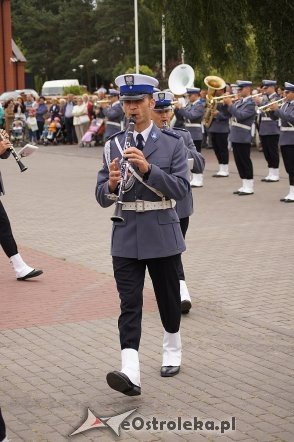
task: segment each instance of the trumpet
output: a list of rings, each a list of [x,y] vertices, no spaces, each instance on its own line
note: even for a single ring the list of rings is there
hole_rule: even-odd
[[[100,100],[96,100],[94,103],[95,105],[100,104],[108,104],[110,103],[110,99],[104,99]]]
[[[277,105],[282,106],[284,103],[285,102],[285,98],[283,98],[267,103],[266,105],[260,106],[258,108],[259,112],[260,111],[266,112],[271,111],[271,106],[274,104],[279,104]]]
[[[12,143],[9,142],[9,148],[8,148],[16,161],[19,167],[21,172],[23,172],[27,170],[27,167],[22,163],[21,159],[15,150],[12,144]],[[0,132],[0,142],[1,140],[5,140],[9,141],[9,136],[7,132],[5,130],[1,129]]]
[[[226,98],[238,98],[238,94],[229,94],[227,95],[226,94],[219,96],[215,96],[211,97],[211,100],[216,100],[214,101],[222,100]]]

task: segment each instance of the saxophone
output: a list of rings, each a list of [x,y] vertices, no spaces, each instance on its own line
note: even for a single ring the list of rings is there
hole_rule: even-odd
[[[208,129],[211,125],[214,118],[213,112],[217,109],[217,101],[215,100],[213,100],[213,96],[211,95],[207,95],[206,100],[205,111],[203,119],[203,122],[204,126]]]

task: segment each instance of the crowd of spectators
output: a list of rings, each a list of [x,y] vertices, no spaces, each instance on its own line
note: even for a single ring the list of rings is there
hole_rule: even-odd
[[[100,111],[99,106],[94,105],[97,96],[89,96],[87,93],[76,97],[71,94],[64,97],[56,97],[49,98],[41,96],[36,100],[31,94],[26,95],[23,93],[15,99],[10,99],[5,102],[0,103],[0,128],[4,129],[9,133],[11,140],[17,144],[21,145],[25,142],[29,142],[33,144],[78,144],[82,146],[82,138],[90,126],[91,121],[100,116]],[[103,139],[103,127],[99,137]],[[97,144],[100,140],[97,137]]]

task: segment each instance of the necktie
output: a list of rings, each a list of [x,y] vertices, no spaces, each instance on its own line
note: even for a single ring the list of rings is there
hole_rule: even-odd
[[[136,145],[138,149],[142,151],[144,147],[144,137],[139,133],[136,138]]]

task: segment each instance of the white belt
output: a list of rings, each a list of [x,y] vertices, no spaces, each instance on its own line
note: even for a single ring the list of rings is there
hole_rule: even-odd
[[[142,212],[154,210],[164,210],[169,209],[175,207],[177,201],[173,200],[165,200],[153,202],[152,201],[138,200],[134,201],[136,202],[124,202],[122,208],[122,210],[127,210],[139,212]]]
[[[241,124],[237,122],[233,121],[232,124],[232,126],[241,127],[239,128],[245,129],[251,131],[251,126],[246,126],[248,125]]]
[[[120,128],[121,126],[121,124],[116,122],[107,121],[106,123],[107,125],[111,125],[116,126]]]
[[[263,117],[262,116],[261,121],[274,121],[269,117]]]
[[[294,126],[292,127],[285,127],[281,126],[280,129],[282,131],[294,131]]]
[[[188,127],[201,127],[201,124],[199,123],[185,123],[185,126]]]

